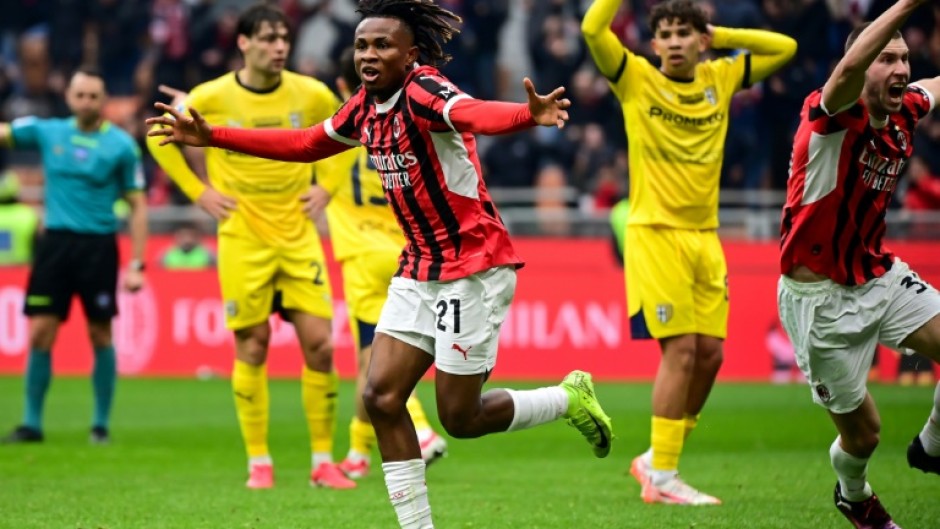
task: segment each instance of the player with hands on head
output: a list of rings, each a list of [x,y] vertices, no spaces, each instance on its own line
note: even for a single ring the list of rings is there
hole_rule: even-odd
[[[631,473],[640,484],[644,502],[710,506],[721,502],[716,497],[697,491],[678,476],[679,460],[687,437],[696,426],[723,360],[729,305],[727,266],[717,233],[719,184],[723,153],[733,94],[766,78],[789,61],[796,51],[796,41],[784,35],[766,31],[711,26],[703,9],[690,0],[669,0],[656,3],[650,14],[651,44],[661,63],[658,67],[623,46],[611,27],[622,0],[594,0],[582,22],[582,30],[594,60],[622,105],[628,140],[630,179],[630,211],[624,239],[625,272],[632,339],[656,339],[660,342],[661,358],[653,388],[650,448],[631,462]],[[702,62],[702,54],[709,48],[739,50],[735,55]]]
[[[428,0],[361,0],[357,8],[362,18],[355,31],[355,63],[363,85],[330,120],[306,130],[251,130],[211,125],[193,108],[187,115],[161,103],[157,105],[171,115],[149,119],[150,124],[164,126],[149,132],[163,141],[213,147],[281,160],[312,162],[361,145],[365,146],[407,242],[376,328],[364,402],[378,438],[388,492],[402,528],[433,528],[420,446],[405,404],[421,377],[435,364],[438,414],[447,433],[461,439],[531,427],[564,418],[586,438],[598,458],[608,455],[612,441],[611,424],[594,395],[590,374],[574,370],[560,385],[527,391],[493,389],[483,393],[483,386],[495,366],[499,329],[514,295],[517,269],[522,265],[482,178],[474,134],[504,134],[537,126],[564,126],[569,105],[561,87],[541,96],[528,79],[524,81],[529,101],[523,104],[477,100],[464,93],[442,76],[435,66],[448,60],[440,46],[456,34],[459,17]]]

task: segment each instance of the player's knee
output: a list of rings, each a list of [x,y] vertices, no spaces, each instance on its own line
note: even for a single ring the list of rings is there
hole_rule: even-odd
[[[453,437],[462,439],[475,438],[482,435],[480,431],[476,426],[475,421],[479,410],[470,411],[458,408],[439,408],[439,418],[443,427],[448,434]]]
[[[665,362],[675,371],[681,371],[690,373],[695,369],[696,363],[696,349],[693,343],[689,344],[685,343],[676,343],[663,349],[663,362]]]
[[[35,323],[30,326],[30,349],[47,351],[52,348],[56,334],[56,327],[51,325],[35,324]]]
[[[236,352],[238,359],[252,365],[261,365],[265,363],[267,355],[270,339],[270,331],[266,325],[236,331]]]
[[[311,342],[305,345],[304,350],[304,357],[307,367],[312,370],[324,372],[332,371],[333,363],[333,343],[329,336]]]
[[[95,348],[112,346],[112,332],[110,322],[104,323],[89,323],[88,328],[88,334],[91,343]]]
[[[374,384],[367,383],[363,391],[362,398],[364,406],[372,421],[380,421],[397,416],[405,412],[407,396],[403,397],[392,391],[384,390],[377,388]]]
[[[715,346],[702,347],[697,350],[696,367],[708,371],[717,371],[721,366],[723,362],[723,347],[719,344]]]

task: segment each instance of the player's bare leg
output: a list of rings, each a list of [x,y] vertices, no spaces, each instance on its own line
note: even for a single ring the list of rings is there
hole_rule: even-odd
[[[411,419],[406,407],[406,402],[420,379],[433,364],[433,357],[421,349],[382,333],[377,333],[373,343],[373,352],[369,368],[367,382],[362,398],[376,433],[379,447],[382,457],[386,484],[390,499],[403,529],[433,527],[425,479],[425,464],[421,457],[419,442]]]
[[[692,379],[688,391],[686,408],[685,413],[686,417],[697,417],[702,411],[713,387],[718,373],[723,362],[723,340],[712,336],[696,335],[696,354]],[[686,431],[686,439],[690,432]]]
[[[235,331],[236,356],[231,380],[237,416],[249,460],[249,479],[246,484],[249,488],[257,489],[270,488],[274,485],[273,465],[268,446],[269,398],[266,363],[270,336],[270,325],[266,322]]]
[[[357,370],[354,416],[350,426],[350,449],[345,459],[339,464],[339,468],[349,477],[355,479],[361,478],[368,474],[371,459],[370,454],[376,442],[375,433],[363,401],[362,396],[367,380],[372,351],[371,344],[360,349],[357,355]],[[422,406],[414,392],[405,403],[418,435],[422,459],[428,464],[446,455],[447,444],[443,437],[433,430],[429,424]]]
[[[29,316],[30,350],[24,377],[25,385],[24,419],[22,423],[3,439],[3,443],[42,442],[44,438],[42,431],[42,415],[46,393],[51,383],[51,349],[56,337],[61,322],[58,316],[49,314]]]
[[[304,366],[301,378],[302,388],[302,399],[311,441],[311,485],[340,489],[355,488],[355,483],[346,477],[333,461],[332,454],[338,391],[338,377],[334,369],[330,320],[295,310],[288,310],[287,315],[294,327],[304,357]]]
[[[678,464],[687,430],[686,417],[694,418],[697,414],[691,416],[687,412],[691,407],[700,411],[711,389],[717,369],[720,365],[720,349],[709,348],[701,366],[697,367],[699,352],[698,346],[701,336],[692,334],[660,339],[662,355],[653,388],[652,403],[653,414],[651,432],[651,448],[649,452],[636,457],[631,464],[631,473],[642,486],[641,496],[647,503],[670,503],[692,505],[711,505],[721,503],[718,499],[698,491],[684,483],[678,476]]]
[[[933,406],[929,417],[920,433],[916,435],[909,446],[907,455],[910,466],[925,472],[940,474],[940,384],[937,384],[934,395]],[[902,344],[930,358],[935,362],[940,363],[940,316],[934,316],[931,320],[908,337]]]
[[[871,488],[867,480],[868,461],[879,443],[881,422],[879,414],[871,395],[866,392],[863,402],[856,410],[845,414],[829,413],[840,435],[830,447],[830,456],[832,465],[838,477],[834,493],[834,501],[838,510],[857,527],[869,527],[883,529],[897,528]]]

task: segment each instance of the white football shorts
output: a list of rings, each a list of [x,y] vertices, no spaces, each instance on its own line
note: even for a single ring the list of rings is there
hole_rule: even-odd
[[[907,355],[912,352],[901,346],[901,342],[940,312],[940,294],[898,258],[885,275],[854,287],[840,285],[830,280],[808,283],[798,282],[782,275],[778,282],[778,307],[781,321],[794,346],[797,363],[812,388],[813,401],[834,413],[841,414],[853,411],[861,405],[867,392],[867,378],[878,342]]]
[[[383,307],[376,330],[423,350],[434,357],[437,369],[449,374],[466,375],[487,373],[495,367],[500,327],[505,318],[513,299],[516,283],[516,272],[513,267],[499,266],[453,281],[421,281],[400,277],[393,278],[388,290],[388,297]]]

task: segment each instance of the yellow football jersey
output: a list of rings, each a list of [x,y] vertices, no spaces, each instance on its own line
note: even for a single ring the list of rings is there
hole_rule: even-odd
[[[720,173],[729,118],[730,101],[735,92],[741,89],[748,70],[747,55],[702,62],[696,68],[693,81],[672,80],[645,59],[626,50],[626,66],[611,88],[621,102],[628,139],[631,207],[628,225],[656,225],[687,229],[709,229],[718,227],[718,197]]]
[[[334,256],[340,262],[356,255],[371,252],[399,252],[404,248],[406,241],[385,196],[380,177],[368,157],[364,147],[347,151],[336,156],[335,167],[348,169],[345,173],[341,170],[330,171],[325,174],[317,173],[317,182],[333,196],[326,209]]]
[[[219,233],[244,237],[254,237],[265,243],[282,247],[307,244],[316,233],[315,227],[301,210],[300,196],[312,184],[314,168],[309,164],[274,161],[219,149],[206,149],[207,171],[211,185],[220,192],[236,199],[238,205],[231,217],[220,224]],[[330,118],[340,105],[340,101],[325,84],[313,78],[285,71],[278,86],[272,90],[263,92],[251,90],[239,83],[234,72],[200,85],[192,90],[185,104],[199,111],[211,125],[231,126],[249,128],[307,128]]]

